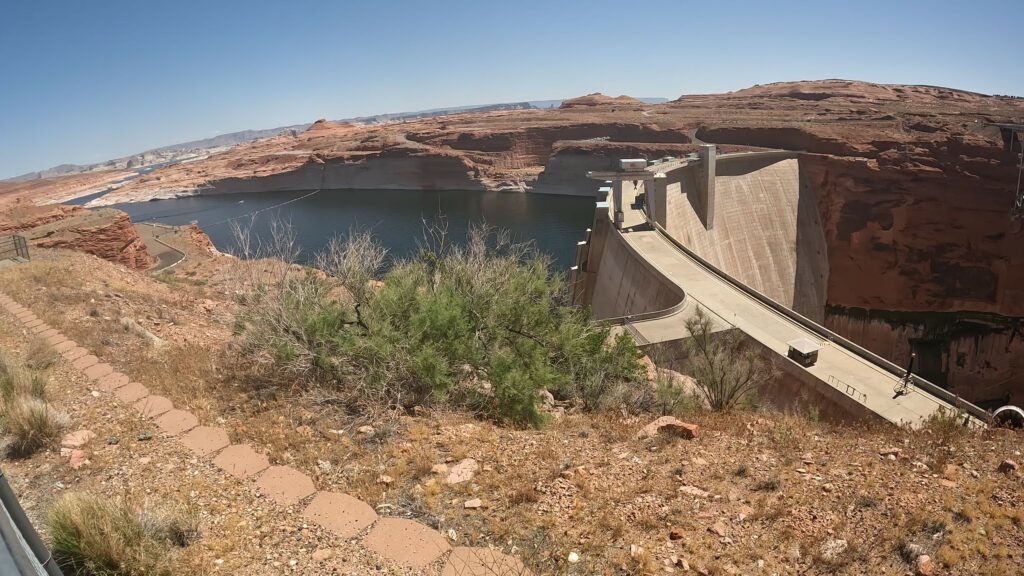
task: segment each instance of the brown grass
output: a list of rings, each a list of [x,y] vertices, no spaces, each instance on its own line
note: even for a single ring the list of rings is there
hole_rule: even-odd
[[[68,493],[61,497],[50,509],[47,519],[53,553],[67,573],[154,576],[168,576],[174,573],[178,551],[198,538],[198,516],[194,511],[181,506],[149,507],[126,500],[112,500],[107,497],[83,493]]]

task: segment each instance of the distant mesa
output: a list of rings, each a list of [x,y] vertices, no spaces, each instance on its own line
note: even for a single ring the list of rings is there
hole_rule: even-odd
[[[629,96],[623,95],[616,97],[607,96],[599,92],[594,93],[572,99],[564,100],[560,106],[561,109],[582,108],[618,105],[639,106],[645,103],[635,98]]]
[[[928,101],[945,101],[970,102],[979,101],[987,96],[978,93],[943,87],[920,85],[879,84],[855,80],[827,79],[828,80],[780,82],[758,85],[729,93],[725,96],[745,98],[782,98],[813,101],[833,99],[851,101],[903,101],[912,100],[916,103]],[[684,100],[688,96],[683,96],[678,100]]]

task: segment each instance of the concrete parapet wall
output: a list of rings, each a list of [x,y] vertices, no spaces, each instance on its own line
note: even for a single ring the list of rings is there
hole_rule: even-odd
[[[618,231],[605,228],[608,232],[599,240],[602,244],[599,267],[590,300],[594,318],[599,320],[666,310],[678,305],[685,299],[685,292],[659,273],[626,242]],[[591,251],[591,259],[595,252]]]

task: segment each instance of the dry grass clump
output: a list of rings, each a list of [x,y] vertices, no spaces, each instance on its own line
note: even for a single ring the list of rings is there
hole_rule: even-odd
[[[46,380],[41,375],[29,371],[6,358],[0,358],[0,430],[3,436],[0,448],[10,456],[17,457],[25,457],[56,443],[68,424],[68,417],[50,406],[45,402]]]
[[[60,498],[49,511],[47,523],[51,536],[51,549],[66,573],[85,574],[97,576],[161,576],[174,574],[178,551],[199,538],[198,518],[194,511],[179,507],[157,510],[148,510],[127,500],[116,500],[85,493],[69,493]]]
[[[58,360],[58,354],[44,339],[37,337],[31,341],[30,346],[27,352],[25,362],[26,366],[34,370],[45,370],[56,364]]]

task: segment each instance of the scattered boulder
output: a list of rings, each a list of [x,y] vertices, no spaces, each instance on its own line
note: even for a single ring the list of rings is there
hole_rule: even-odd
[[[691,424],[683,422],[672,416],[663,416],[644,426],[638,434],[638,438],[652,438],[662,434],[674,435],[686,439],[693,439],[697,437],[699,432],[699,426],[695,424]]]
[[[570,552],[568,555],[567,559],[570,564],[574,564],[579,562],[580,561],[580,557],[578,553],[574,552]]]
[[[480,498],[475,498],[464,502],[464,509],[478,509],[482,507],[482,502]]]
[[[546,411],[552,411],[555,407],[555,399],[552,393],[545,389],[540,389],[537,393],[542,409]]]
[[[700,498],[706,498],[710,495],[708,492],[698,488],[694,486],[681,486],[677,491],[681,493],[693,496]]]
[[[897,458],[901,455],[901,449],[894,447],[887,447],[879,450],[879,455],[883,457],[889,457],[891,456]]]
[[[1019,472],[1019,466],[1016,462],[1012,460],[1006,459],[1001,462],[998,466],[997,471],[1004,474],[1011,474]]]
[[[479,468],[479,464],[472,458],[466,458],[461,461],[451,468],[446,478],[446,484],[458,484],[472,480]]]
[[[77,449],[71,450],[69,462],[70,467],[77,470],[90,461],[88,459],[89,452],[85,450]]]
[[[317,562],[322,562],[327,560],[333,557],[335,553],[333,549],[328,548],[326,549],[318,549],[312,553],[312,559]]]
[[[365,425],[357,428],[357,433],[361,435],[367,436],[371,436],[375,434],[375,429],[371,426]]]
[[[725,537],[727,533],[727,529],[724,523],[720,519],[713,524],[713,525],[709,527],[709,531],[716,535],[720,537]]]
[[[669,539],[675,541],[683,539],[685,536],[685,531],[681,528],[677,527],[670,530],[669,535]]]
[[[932,576],[934,573],[934,564],[930,556],[923,554],[916,558],[916,572],[917,576]]]
[[[821,546],[821,557],[828,562],[833,562],[841,556],[848,548],[848,542],[844,539],[829,539]]]
[[[647,376],[648,381],[656,381],[658,375],[657,368],[652,359],[648,356],[644,355],[639,361],[642,366],[643,366]]]
[[[62,439],[61,446],[67,448],[79,448],[86,444],[97,435],[91,431],[83,429],[66,434]]]
[[[382,484],[389,485],[393,483],[394,479],[388,475],[380,475],[378,479],[378,482]]]
[[[440,475],[448,475],[448,467],[445,463],[440,463],[432,466],[431,471],[433,474]]]

